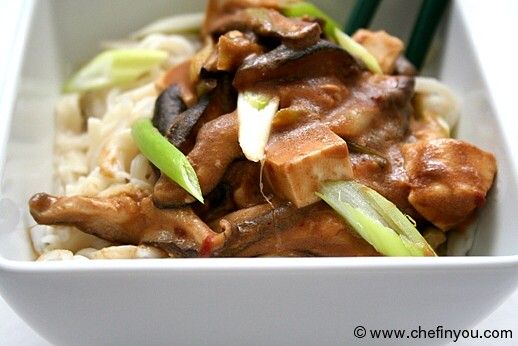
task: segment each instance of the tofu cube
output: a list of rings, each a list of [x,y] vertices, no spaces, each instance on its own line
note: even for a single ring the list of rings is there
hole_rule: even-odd
[[[328,180],[337,180],[352,179],[353,175],[348,149],[346,142],[326,127],[314,124],[282,134],[276,134],[270,141],[266,150],[265,175],[276,195],[287,199],[294,203],[298,208],[306,206],[320,200],[315,194],[319,189],[321,182]]]
[[[384,74],[391,74],[394,70],[396,60],[400,56],[404,49],[404,45],[402,41],[395,37],[388,34],[384,31],[378,31],[374,32],[364,29],[360,29],[354,34],[352,38],[366,48],[377,60]]]

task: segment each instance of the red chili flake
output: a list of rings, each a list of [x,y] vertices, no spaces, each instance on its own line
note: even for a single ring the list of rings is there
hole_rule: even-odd
[[[214,236],[212,235],[208,235],[203,241],[200,247],[199,254],[200,257],[210,257],[211,254],[214,246],[213,241]]]

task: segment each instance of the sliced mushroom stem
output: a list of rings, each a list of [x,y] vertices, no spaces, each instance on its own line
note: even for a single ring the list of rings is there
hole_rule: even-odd
[[[284,44],[299,48],[307,47],[317,42],[320,37],[321,31],[320,25],[315,22],[310,22],[295,18],[287,18],[275,10],[262,8],[247,8],[247,9],[235,11],[234,13],[224,15],[217,18],[209,25],[209,31],[213,34],[221,34],[233,30],[248,31],[252,31],[260,36],[280,39]]]
[[[231,229],[221,233],[213,232],[189,207],[170,209],[157,209],[149,196],[138,196],[120,195],[108,197],[95,197],[73,196],[56,197],[43,193],[35,194],[30,200],[29,205],[31,214],[38,224],[53,225],[65,225],[74,226],[86,233],[91,234],[112,242],[131,245],[149,244],[165,250],[174,257],[210,256],[214,252],[221,248],[230,235]]]
[[[238,128],[237,117],[235,113],[229,113],[205,124],[200,130],[197,137],[196,144],[192,151],[187,156],[197,174],[202,192],[205,195],[214,189],[223,176],[229,164],[235,159],[241,156],[242,152],[238,143]],[[160,207],[166,207],[182,205],[194,201],[181,187],[163,175],[156,184],[154,189],[153,198],[154,202]]]

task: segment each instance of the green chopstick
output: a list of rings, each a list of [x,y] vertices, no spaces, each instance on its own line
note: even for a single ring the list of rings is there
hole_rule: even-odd
[[[362,28],[367,28],[372,20],[381,0],[357,0],[350,15],[347,23],[345,28],[345,32],[349,35],[351,35],[359,29]]]
[[[449,0],[424,0],[421,6],[418,17],[414,25],[407,49],[406,50],[406,56],[418,70],[421,69],[438,25],[443,14],[448,4]]]

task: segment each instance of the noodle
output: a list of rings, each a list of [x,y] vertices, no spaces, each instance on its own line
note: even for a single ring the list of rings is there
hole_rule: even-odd
[[[444,84],[433,78],[425,77],[418,77],[415,78],[415,92],[424,95],[424,104],[423,106],[427,108],[429,112],[438,115],[445,120],[450,129],[454,128],[458,121],[460,112],[457,98],[451,89]]]
[[[150,192],[157,178],[149,162],[139,152],[131,136],[130,126],[136,118],[151,118],[157,94],[153,81],[167,69],[191,57],[200,48],[200,43],[191,35],[165,35],[154,31],[144,36],[140,35],[140,41],[125,41],[110,43],[120,48],[139,48],[163,50],[169,54],[167,61],[128,89],[124,90],[117,88],[80,94],[76,93],[63,95],[56,104],[55,113],[56,134],[54,152],[55,192],[66,195],[110,196],[122,193],[133,193],[139,190]],[[35,251],[40,256],[40,260],[53,260],[99,258],[146,258],[163,257],[163,253],[159,250],[148,247],[131,247],[125,246],[104,248],[110,244],[106,241],[67,226],[48,226],[38,225],[31,228],[30,233]],[[96,254],[89,256],[81,256],[81,249],[93,248]],[[187,20],[192,15],[186,15]]]

